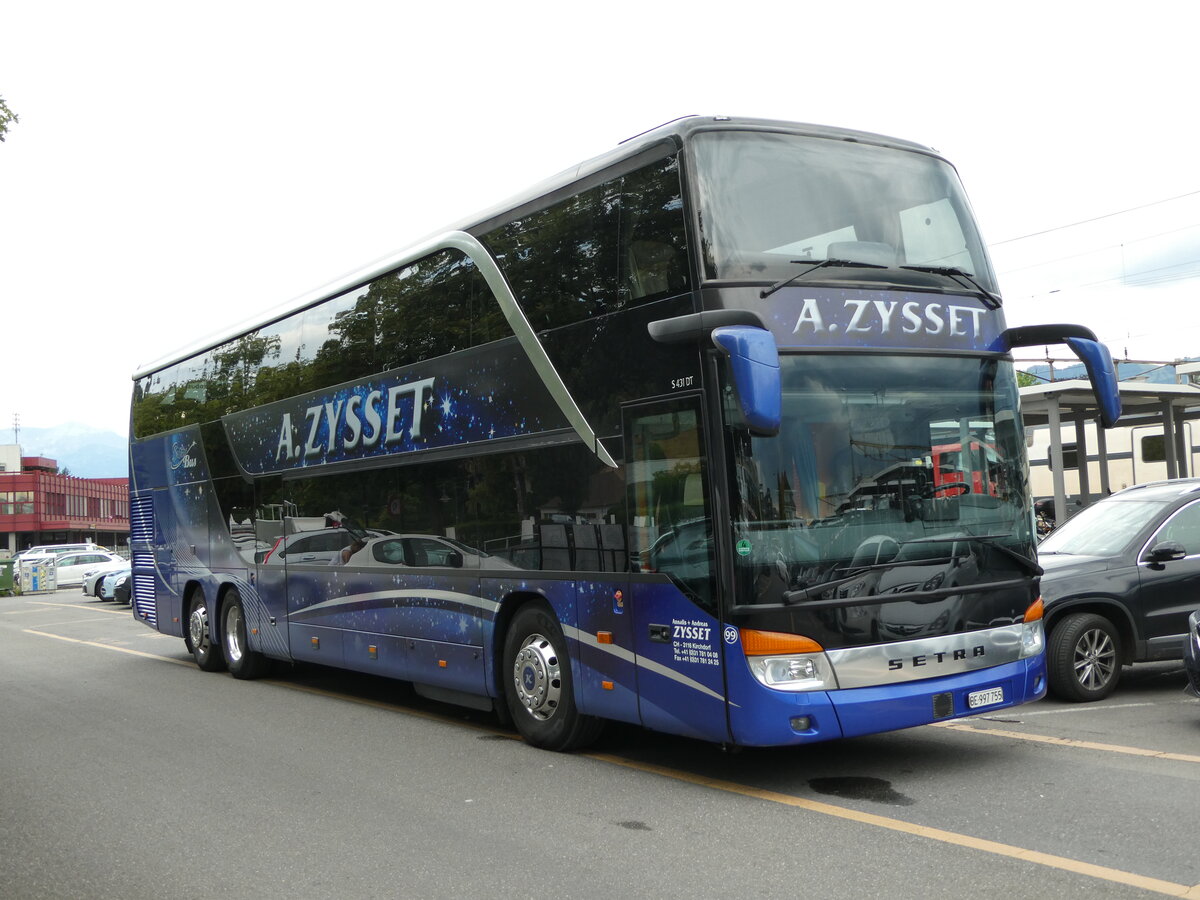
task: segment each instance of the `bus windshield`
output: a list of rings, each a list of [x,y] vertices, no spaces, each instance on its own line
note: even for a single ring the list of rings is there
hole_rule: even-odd
[[[776,437],[751,437],[742,429],[732,428],[735,464],[733,535],[740,603],[778,603],[788,590],[819,586],[871,566],[871,579],[859,588],[867,593],[921,590],[907,575],[922,573],[922,583],[931,577],[927,567],[911,563],[931,554],[952,561],[966,554],[977,556],[970,580],[980,582],[1014,577],[1014,555],[1032,559],[1034,552],[1015,379],[1011,363],[990,359],[871,355],[795,354],[782,356],[784,426]],[[907,562],[888,577],[886,563]],[[1001,545],[1009,552],[983,552]]]
[[[955,171],[947,162],[923,153],[829,139],[775,133],[717,132],[698,134],[694,140],[696,178],[706,278],[724,280],[777,280],[797,274],[796,261],[842,259],[884,266],[914,265],[957,268],[970,273],[985,289],[996,291],[994,276]],[[832,278],[837,270],[827,269],[819,277]]]

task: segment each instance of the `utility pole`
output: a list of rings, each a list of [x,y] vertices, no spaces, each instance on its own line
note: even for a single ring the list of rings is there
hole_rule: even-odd
[[[14,413],[13,418],[13,425],[14,443],[19,445],[20,423],[20,413]]]

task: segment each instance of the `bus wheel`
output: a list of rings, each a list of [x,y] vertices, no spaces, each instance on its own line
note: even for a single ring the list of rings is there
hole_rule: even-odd
[[[566,640],[558,621],[549,608],[539,603],[525,605],[516,613],[506,634],[504,646],[505,697],[516,728],[529,743],[548,750],[565,751],[582,747],[597,738],[602,726],[601,720],[579,714],[574,699],[571,670]]]
[[[1120,638],[1110,620],[1095,614],[1081,613],[1069,615],[1054,626],[1049,639],[1048,651],[1049,685],[1054,694],[1061,699],[1078,702],[1089,702],[1103,699],[1113,693],[1120,676]]]
[[[212,672],[224,670],[224,661],[219,644],[214,643],[210,612],[204,594],[199,588],[194,588],[188,598],[188,615],[185,641],[199,668],[204,671]]]
[[[222,627],[221,631],[224,656],[229,672],[237,679],[251,679],[259,677],[265,672],[268,662],[263,655],[249,648],[247,639],[246,620],[243,603],[237,591],[232,589],[226,594],[222,607],[221,617]]]

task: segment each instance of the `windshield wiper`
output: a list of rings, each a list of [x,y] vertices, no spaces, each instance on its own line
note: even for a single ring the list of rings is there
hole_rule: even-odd
[[[903,265],[899,268],[925,273],[942,275],[952,279],[962,286],[974,288],[976,295],[983,303],[986,308],[994,310],[1000,308],[1002,304],[1002,300],[1000,296],[986,289],[976,280],[972,274],[956,267],[944,266]]]
[[[783,605],[790,605],[800,601],[809,600],[859,579],[868,571],[875,568],[880,568],[884,566],[864,566],[853,570],[845,577],[784,592],[782,596]]]
[[[809,268],[774,284],[760,292],[760,299],[764,299],[780,289],[822,267],[845,267],[878,268],[887,269],[885,265],[832,258],[818,261],[808,260],[790,260],[789,263],[800,265],[811,264]]]

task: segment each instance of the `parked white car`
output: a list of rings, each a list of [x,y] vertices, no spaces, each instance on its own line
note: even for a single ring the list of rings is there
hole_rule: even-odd
[[[104,548],[90,542],[83,543],[36,545],[16,554],[14,558],[19,560],[24,558],[48,555],[59,556],[66,553],[74,553],[86,551],[104,551]]]
[[[106,551],[97,550],[95,551],[71,552],[58,555],[56,562],[56,573],[57,585],[60,589],[64,587],[82,585],[85,575],[99,566],[106,563],[118,562],[125,564],[125,560],[117,554]]]
[[[100,588],[102,579],[111,572],[124,570],[129,568],[128,560],[120,559],[99,564],[89,570],[84,574],[82,584],[82,593],[89,596],[100,597]]]

